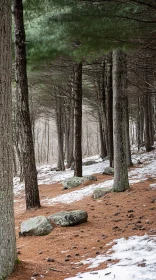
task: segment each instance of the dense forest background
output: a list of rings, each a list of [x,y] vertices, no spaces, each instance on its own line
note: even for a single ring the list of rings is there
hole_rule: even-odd
[[[82,72],[83,110],[83,125],[82,130],[83,156],[87,156],[100,153],[103,158],[108,155],[108,132],[110,124],[108,118],[108,92],[112,86],[107,84],[112,67],[112,50],[116,48],[122,48],[126,54],[127,66],[126,89],[129,105],[130,142],[140,147],[146,144],[146,150],[150,149],[154,139],[155,119],[155,37],[155,3],[144,1],[75,1],[54,1],[33,3],[24,0],[24,24],[25,24],[28,70],[30,112],[35,146],[35,151],[37,164],[44,163],[53,163],[57,161],[60,154],[67,161],[69,147],[73,138],[72,132],[69,127],[74,129],[72,121],[74,117],[74,102],[73,104],[75,66],[79,61],[83,61]],[[16,160],[20,150],[18,130],[15,126],[14,136]],[[15,124],[17,124],[15,111]],[[17,154],[17,145],[19,149]]]

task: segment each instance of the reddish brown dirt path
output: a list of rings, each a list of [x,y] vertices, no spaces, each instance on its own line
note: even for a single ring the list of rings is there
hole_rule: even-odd
[[[91,196],[82,200],[69,205],[61,204],[56,204],[53,206],[45,206],[40,209],[28,211],[24,211],[24,195],[20,195],[20,201],[15,204],[16,234],[17,232],[17,249],[20,262],[16,267],[14,272],[7,280],[26,280],[31,279],[62,280],[68,277],[76,275],[77,273],[86,271],[87,265],[82,265],[81,260],[91,257],[96,257],[96,255],[105,253],[108,249],[107,244],[115,239],[123,237],[127,238],[133,235],[156,234],[156,189],[151,189],[149,185],[156,182],[156,180],[148,178],[147,181],[132,185],[130,190],[123,193],[111,193],[102,198],[95,201]],[[57,226],[49,235],[41,237],[19,237],[20,225],[22,221],[30,217],[41,215],[49,216],[50,214],[66,210],[73,210],[76,209],[85,209],[88,213],[88,222],[83,224],[72,227],[61,227]],[[54,184],[52,185],[44,185],[40,186],[40,190],[41,198],[52,197],[68,191],[62,191],[62,184]],[[99,175],[97,184],[104,180],[108,180],[108,176]],[[97,269],[106,267],[107,263],[103,263]],[[47,262],[48,258],[50,258],[51,262]]]

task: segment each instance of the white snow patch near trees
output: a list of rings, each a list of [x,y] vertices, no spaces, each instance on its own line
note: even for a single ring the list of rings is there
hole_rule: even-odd
[[[139,167],[129,170],[129,183],[132,184],[140,182],[146,180],[148,176],[156,179],[156,150],[151,151],[153,152],[148,153],[133,155],[133,162],[139,160],[144,164],[140,164]],[[65,193],[56,197],[52,198],[46,198],[43,202],[49,205],[55,203],[64,203],[69,204],[82,199],[92,194],[95,188],[113,187],[113,180],[108,180],[104,182],[96,185],[94,184],[83,188],[79,190],[73,190],[69,193]],[[53,184],[64,180],[73,176],[75,172],[69,169],[65,171],[51,171],[51,165],[46,165],[38,168],[38,185],[45,184]],[[109,166],[108,160],[102,161],[98,156],[94,156],[96,157],[87,158],[87,160],[91,159],[96,161],[96,163],[88,166],[83,166],[83,175],[89,175],[103,172],[105,167]],[[19,182],[19,178],[15,176],[14,181],[14,194],[20,193],[24,188],[24,184]]]
[[[156,253],[156,240],[155,236],[151,237],[147,235],[142,236],[132,236],[127,240],[123,238],[112,241],[116,243],[109,249],[106,255],[99,255],[95,258],[80,261],[84,264],[90,264],[89,268],[93,268],[99,266],[100,263],[107,261],[111,258],[111,260],[117,260],[117,263],[108,265],[108,268],[100,270],[92,271],[93,272],[80,273],[74,277],[67,278],[64,280],[76,280],[80,279],[87,280],[96,280],[100,279],[111,280],[155,280],[156,278],[156,261],[155,257]],[[112,255],[109,251],[113,251]]]

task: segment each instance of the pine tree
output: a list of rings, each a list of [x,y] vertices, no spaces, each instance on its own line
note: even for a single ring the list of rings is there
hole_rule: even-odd
[[[15,238],[14,212],[13,203],[13,187],[12,168],[13,160],[12,153],[13,149],[12,136],[12,130],[11,89],[11,57],[12,53],[11,48],[11,4],[9,0],[1,0],[0,17],[0,105],[0,111],[1,109],[0,118],[0,278],[1,280],[5,279],[12,271],[14,267],[16,257]]]
[[[129,188],[128,175],[127,161],[126,152],[126,138],[125,123],[126,119],[124,107],[125,105],[126,92],[127,66],[126,60],[124,52],[120,50],[117,50],[113,52],[113,126],[114,148],[114,183],[113,190],[116,191],[123,191]]]
[[[26,65],[26,52],[25,33],[23,17],[23,7],[22,0],[13,0],[13,9],[15,28],[15,49],[16,75],[17,99],[17,108],[19,116],[21,127],[21,133],[20,131],[22,153],[23,171],[25,183],[26,207],[28,209],[36,207],[40,207],[39,190],[38,191],[37,174],[35,160],[34,148],[32,132],[30,117],[29,108],[28,85]]]

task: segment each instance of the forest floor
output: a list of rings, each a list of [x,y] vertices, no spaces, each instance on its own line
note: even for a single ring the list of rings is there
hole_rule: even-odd
[[[150,186],[156,183],[156,178],[149,175],[147,175],[145,180],[132,184],[129,190],[122,193],[109,193],[100,199],[94,200],[91,195],[69,204],[58,202],[51,205],[46,205],[45,198],[49,197],[53,198],[61,194],[74,192],[76,190],[63,190],[62,184],[58,182],[48,185],[44,184],[39,186],[42,205],[40,209],[25,211],[24,189],[15,195],[15,221],[16,227],[17,249],[19,262],[15,267],[14,271],[8,280],[26,280],[30,279],[35,280],[41,279],[62,280],[76,275],[81,272],[91,271],[95,271],[95,268],[88,268],[90,264],[84,264],[82,260],[90,258],[95,258],[105,254],[112,245],[107,244],[123,237],[127,239],[132,236],[156,235],[156,189]],[[31,217],[42,215],[47,216],[60,211],[76,210],[77,209],[88,211],[88,222],[72,227],[64,227],[56,226],[52,232],[46,236],[31,236],[19,237],[19,234],[21,222]],[[107,181],[113,177],[100,174],[96,174],[98,180],[93,184],[98,184]],[[98,265],[98,270],[103,269],[115,261],[110,258]],[[84,183],[75,189],[79,190],[94,182],[90,181]],[[140,169],[143,165],[138,165],[134,167]]]

